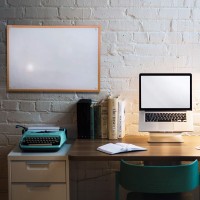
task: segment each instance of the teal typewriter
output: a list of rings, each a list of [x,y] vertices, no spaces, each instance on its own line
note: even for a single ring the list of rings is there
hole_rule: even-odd
[[[22,131],[22,136],[19,143],[19,146],[22,151],[33,152],[52,152],[57,151],[66,143],[67,139],[67,133],[66,129],[57,127],[29,127],[29,128],[18,125],[15,127],[18,128],[20,127],[23,128]]]

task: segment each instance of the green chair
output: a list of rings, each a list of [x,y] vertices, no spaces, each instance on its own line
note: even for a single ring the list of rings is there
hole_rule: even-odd
[[[120,186],[128,191],[127,200],[134,199],[134,194],[143,194],[139,197],[143,197],[148,194],[151,196],[153,194],[178,194],[191,191],[195,189],[199,186],[199,180],[198,161],[196,160],[188,164],[184,164],[167,166],[151,166],[139,165],[131,164],[121,159],[120,166],[120,171],[116,172],[116,200],[119,200],[120,190]]]

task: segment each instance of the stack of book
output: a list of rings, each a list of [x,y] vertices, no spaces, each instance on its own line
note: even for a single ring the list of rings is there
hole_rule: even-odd
[[[111,139],[115,139],[124,137],[125,133],[125,101],[120,100],[119,98],[114,98],[110,97],[107,99],[103,100],[99,102],[95,102],[91,100],[87,100],[87,107],[85,101],[81,100],[80,100],[77,105],[77,116],[78,138],[89,139],[87,138],[94,139],[98,138],[107,139],[105,138]],[[81,109],[79,108],[81,105]]]

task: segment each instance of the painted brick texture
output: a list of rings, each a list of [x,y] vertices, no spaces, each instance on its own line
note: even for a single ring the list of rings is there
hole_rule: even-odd
[[[13,146],[18,144],[21,133],[14,125],[18,124],[29,126],[46,125],[61,126],[68,129],[69,138],[76,138],[77,133],[76,118],[76,102],[81,98],[89,98],[99,101],[105,98],[110,94],[119,95],[126,100],[126,134],[135,134],[138,129],[138,75],[142,72],[187,72],[193,74],[193,96],[194,126],[195,134],[200,134],[200,68],[199,64],[200,46],[200,0],[167,0],[163,1],[157,0],[33,0],[0,0],[0,148],[3,152],[0,156],[0,199],[5,200],[7,196],[7,186],[1,187],[7,178],[7,168],[5,164],[2,165],[8,152]],[[6,90],[6,75],[7,67],[6,24],[43,25],[102,25],[101,48],[101,89],[100,93],[9,93]],[[77,200],[81,199],[81,193],[72,196]],[[101,181],[106,181],[108,185],[110,180],[102,178]],[[86,199],[90,199],[89,194],[85,194]],[[90,197],[94,199],[95,194]],[[107,169],[112,169],[109,165]],[[111,194],[110,199],[114,198]],[[101,199],[105,199],[102,195]]]

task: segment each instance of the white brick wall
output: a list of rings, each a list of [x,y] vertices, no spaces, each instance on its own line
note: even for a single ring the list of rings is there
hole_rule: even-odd
[[[200,0],[93,0],[22,0],[18,1],[14,0],[0,0],[0,147],[8,148],[18,143],[21,131],[15,129],[15,125],[19,124],[27,126],[44,125],[53,125],[67,127],[69,137],[76,137],[77,132],[76,123],[76,102],[81,98],[91,98],[97,101],[107,97],[111,93],[115,95],[120,95],[127,100],[126,117],[126,134],[132,134],[138,130],[138,75],[142,72],[191,72],[193,75],[193,97],[194,119],[195,130],[198,135],[200,132],[200,125],[199,121],[200,117],[200,67],[199,63],[200,47]],[[93,93],[7,93],[6,88],[6,70],[7,66],[6,57],[6,24],[47,25],[102,25],[101,50],[101,90],[99,94]],[[5,179],[0,173],[0,186]],[[6,192],[0,187],[0,194]],[[8,173],[4,171],[2,174]]]
[[[25,16],[23,17],[30,19],[54,19],[58,17],[58,8],[54,7],[53,8],[51,7],[43,8],[45,7],[26,7],[25,10]]]
[[[198,74],[198,57],[200,50],[198,46],[200,37],[199,32],[200,27],[199,18],[199,13],[200,5],[199,1],[167,0],[169,1],[149,0],[142,1],[136,0],[102,0],[98,1],[84,0],[71,0],[67,1],[63,0],[53,1],[46,0],[28,1],[22,1],[6,0],[1,2],[0,14],[1,22],[1,40],[0,45],[1,69],[2,95],[1,109],[5,112],[13,111],[16,116],[21,112],[22,117],[17,123],[27,124],[28,119],[23,121],[26,117],[27,113],[36,113],[40,116],[36,123],[58,123],[56,119],[52,120],[51,115],[62,113],[76,112],[75,104],[81,96],[76,94],[35,94],[25,93],[14,94],[6,93],[5,89],[6,81],[6,39],[5,35],[6,28],[5,23],[10,24],[30,24],[59,25],[57,24],[76,25],[98,24],[102,25],[101,73],[101,93],[96,95],[84,94],[84,98],[94,98],[97,100],[104,98],[110,93],[123,95],[126,92],[125,98],[129,99],[127,91],[135,90],[136,78],[140,72],[160,71],[161,72],[193,72]],[[127,119],[126,131],[132,133],[131,124]],[[70,135],[76,137],[76,122]],[[46,120],[44,116],[44,112],[48,113]],[[69,112],[68,105],[73,108]],[[16,122],[12,119],[12,126]],[[137,111],[132,115],[137,115]],[[6,116],[11,116],[8,112]],[[133,98],[138,98],[137,95]],[[133,125],[137,126],[134,122]]]

